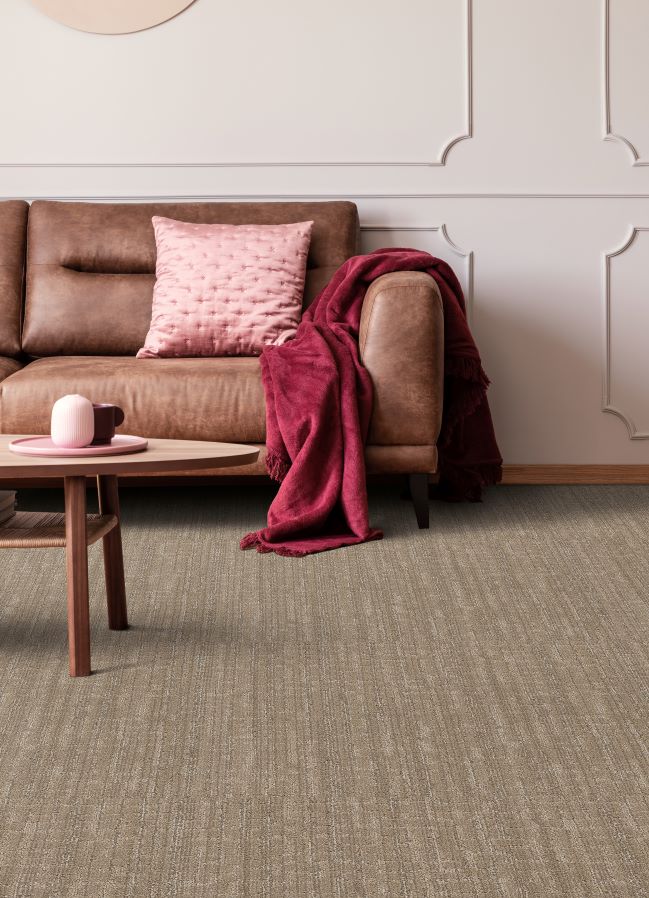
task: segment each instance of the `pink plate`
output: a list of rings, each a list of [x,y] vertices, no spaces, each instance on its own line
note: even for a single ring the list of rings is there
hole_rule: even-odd
[[[118,455],[128,454],[142,451],[146,449],[148,445],[147,439],[135,436],[125,435],[116,435],[109,445],[90,446],[79,448],[62,448],[54,444],[50,437],[35,437],[23,438],[12,441],[8,447],[11,451],[17,454],[27,456],[74,457]]]

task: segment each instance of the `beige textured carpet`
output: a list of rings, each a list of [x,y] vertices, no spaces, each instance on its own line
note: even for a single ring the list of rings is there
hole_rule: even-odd
[[[64,558],[58,550],[1,552],[2,598],[0,605],[0,897],[5,898],[277,898],[377,896],[638,898],[649,895],[649,556],[649,488],[500,487],[481,505],[432,505],[432,530],[417,532],[411,507],[390,487],[372,493],[372,519],[386,529],[386,541],[301,560],[239,552],[238,537],[261,524],[269,493],[262,488],[223,488],[174,491],[124,491],[125,547],[132,630],[111,634],[105,625],[100,547],[91,549],[93,677],[74,681],[66,676]],[[58,494],[24,493],[24,506],[50,508]]]

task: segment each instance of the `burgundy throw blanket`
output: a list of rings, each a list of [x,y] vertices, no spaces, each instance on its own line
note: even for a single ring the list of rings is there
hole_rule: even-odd
[[[264,349],[261,360],[267,419],[267,469],[272,478],[282,483],[268,511],[268,527],[244,537],[240,546],[287,556],[299,556],[381,538],[381,531],[369,527],[364,454],[372,406],[372,382],[359,357],[358,339],[361,310],[366,290],[377,277],[393,271],[424,271],[434,278],[440,289],[444,309],[445,389],[442,426],[438,444],[441,495],[449,500],[479,500],[483,486],[500,481],[502,461],[495,438],[486,396],[488,382],[466,320],[464,299],[460,284],[448,264],[420,250],[389,248],[354,257],[343,264],[303,316],[294,340]]]

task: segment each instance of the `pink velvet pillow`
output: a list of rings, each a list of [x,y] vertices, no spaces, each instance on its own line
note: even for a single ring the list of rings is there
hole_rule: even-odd
[[[307,259],[313,222],[279,225],[233,225],[185,223],[161,217],[153,217],[157,250],[156,281],[154,288],[151,325],[143,348],[138,351],[137,358],[258,355],[266,345],[278,345],[293,337],[300,321]]]

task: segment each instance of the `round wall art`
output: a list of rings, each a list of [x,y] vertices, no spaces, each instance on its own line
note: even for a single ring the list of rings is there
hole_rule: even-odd
[[[32,0],[33,4],[45,14],[63,24],[82,31],[106,34],[115,34],[135,32],[152,27],[168,20],[193,4],[194,0]]]

